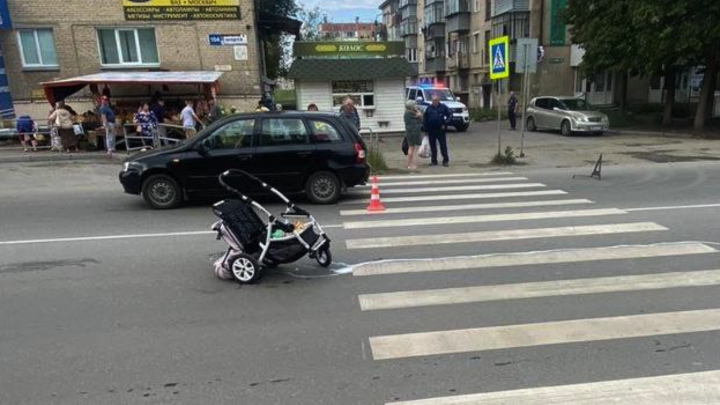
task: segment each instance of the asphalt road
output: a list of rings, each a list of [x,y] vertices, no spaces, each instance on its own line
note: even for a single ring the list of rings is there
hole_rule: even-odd
[[[607,167],[602,181],[570,177],[579,170],[518,168],[497,173],[486,169],[460,177],[383,178],[382,197],[390,213],[372,216],[343,211],[362,210],[367,188],[333,206],[308,206],[331,234],[336,264],[330,272],[320,270],[309,259],[271,271],[256,285],[243,287],[214,278],[211,261],[226,248],[207,231],[214,220],[206,201],[172,211],[150,211],[137,196],[123,195],[115,179],[119,166],[109,164],[37,163],[0,166],[0,404],[387,404],[560,404],[569,395],[579,404],[629,403],[646,405],[720,403],[716,382],[720,382],[720,274],[720,229],[715,225],[720,214],[720,163],[702,163]],[[660,396],[672,388],[683,387],[673,398]],[[441,167],[422,176],[444,175]],[[426,402],[401,402],[455,396]],[[543,387],[543,391],[517,391]]]

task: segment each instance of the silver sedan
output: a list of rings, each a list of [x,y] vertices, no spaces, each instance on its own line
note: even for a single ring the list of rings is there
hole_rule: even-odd
[[[529,131],[534,131],[539,129],[558,130],[564,135],[568,136],[575,132],[594,133],[599,135],[608,130],[610,124],[607,115],[599,111],[593,110],[591,106],[583,99],[568,97],[536,97],[530,102],[526,112],[526,123]]]

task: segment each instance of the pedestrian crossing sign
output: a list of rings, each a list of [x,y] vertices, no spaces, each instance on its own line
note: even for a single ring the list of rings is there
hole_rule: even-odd
[[[509,77],[509,63],[508,59],[509,39],[508,35],[502,37],[496,38],[489,41],[489,45],[490,51],[489,55],[490,71],[490,78],[493,80],[501,79]]]

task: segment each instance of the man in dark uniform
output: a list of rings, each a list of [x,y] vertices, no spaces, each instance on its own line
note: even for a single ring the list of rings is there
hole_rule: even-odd
[[[443,166],[449,167],[449,158],[446,135],[447,124],[452,118],[452,113],[447,106],[441,103],[438,95],[432,95],[432,104],[428,106],[424,114],[424,128],[428,133],[431,150],[431,166],[437,166],[438,162],[437,155],[437,141],[440,145],[440,149],[443,159]]]
[[[519,107],[519,102],[517,98],[514,93],[515,92],[510,92],[510,97],[508,101],[508,115],[512,131],[516,129],[517,114]]]

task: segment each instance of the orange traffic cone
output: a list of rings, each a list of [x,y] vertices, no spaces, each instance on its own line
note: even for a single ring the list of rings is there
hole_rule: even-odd
[[[367,208],[367,212],[380,212],[385,210],[385,208],[382,204],[380,200],[380,195],[377,176],[373,176],[371,181],[372,185],[371,190],[371,196],[370,203]]]

